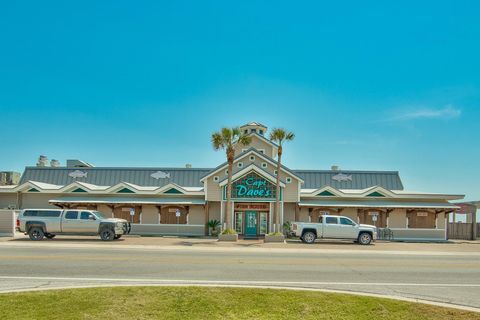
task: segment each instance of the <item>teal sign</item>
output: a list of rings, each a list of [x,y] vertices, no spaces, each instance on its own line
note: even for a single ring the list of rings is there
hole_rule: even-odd
[[[238,180],[232,183],[232,198],[236,199],[251,198],[271,199],[275,199],[276,195],[276,189],[275,185],[255,173],[252,172]]]

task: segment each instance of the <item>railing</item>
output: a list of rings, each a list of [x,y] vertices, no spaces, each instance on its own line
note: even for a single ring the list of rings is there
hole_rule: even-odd
[[[377,239],[380,240],[388,240],[390,241],[395,240],[393,231],[389,228],[377,228]]]
[[[441,241],[445,240],[445,229],[438,229],[404,228],[377,228],[377,236],[378,240],[401,241]]]
[[[172,224],[132,224],[132,228],[130,234],[135,235],[162,235],[185,236],[205,236],[205,225]]]

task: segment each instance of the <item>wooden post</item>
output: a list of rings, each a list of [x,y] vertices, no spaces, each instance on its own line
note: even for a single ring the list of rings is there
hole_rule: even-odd
[[[300,206],[299,208],[299,203],[296,203],[295,208],[295,221],[299,221],[299,212]]]
[[[210,219],[209,218],[209,203],[207,200],[204,206],[205,216],[205,235],[208,236],[209,234],[209,230],[208,223]]]

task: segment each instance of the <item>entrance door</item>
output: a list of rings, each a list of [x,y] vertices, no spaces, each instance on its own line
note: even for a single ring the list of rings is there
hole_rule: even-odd
[[[248,211],[246,212],[245,213],[245,236],[256,236],[257,234],[257,212],[253,211]]]

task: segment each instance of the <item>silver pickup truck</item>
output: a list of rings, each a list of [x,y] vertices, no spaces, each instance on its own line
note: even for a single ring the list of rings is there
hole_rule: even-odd
[[[330,239],[341,239],[352,240],[363,245],[368,245],[377,238],[377,231],[376,227],[372,225],[358,224],[349,218],[342,216],[335,216],[328,215],[324,216],[320,216],[318,223],[291,222],[292,230],[293,235],[299,237],[303,242],[311,244],[314,243],[317,238]]]
[[[106,217],[103,213],[97,211],[73,209],[69,210],[53,209],[25,209],[19,215],[17,219],[17,230],[29,235],[30,239],[36,241],[42,240],[45,237],[49,239],[54,238],[57,234],[68,235],[99,235],[102,240],[107,241],[118,239],[122,236],[130,232],[131,226],[127,220]]]

